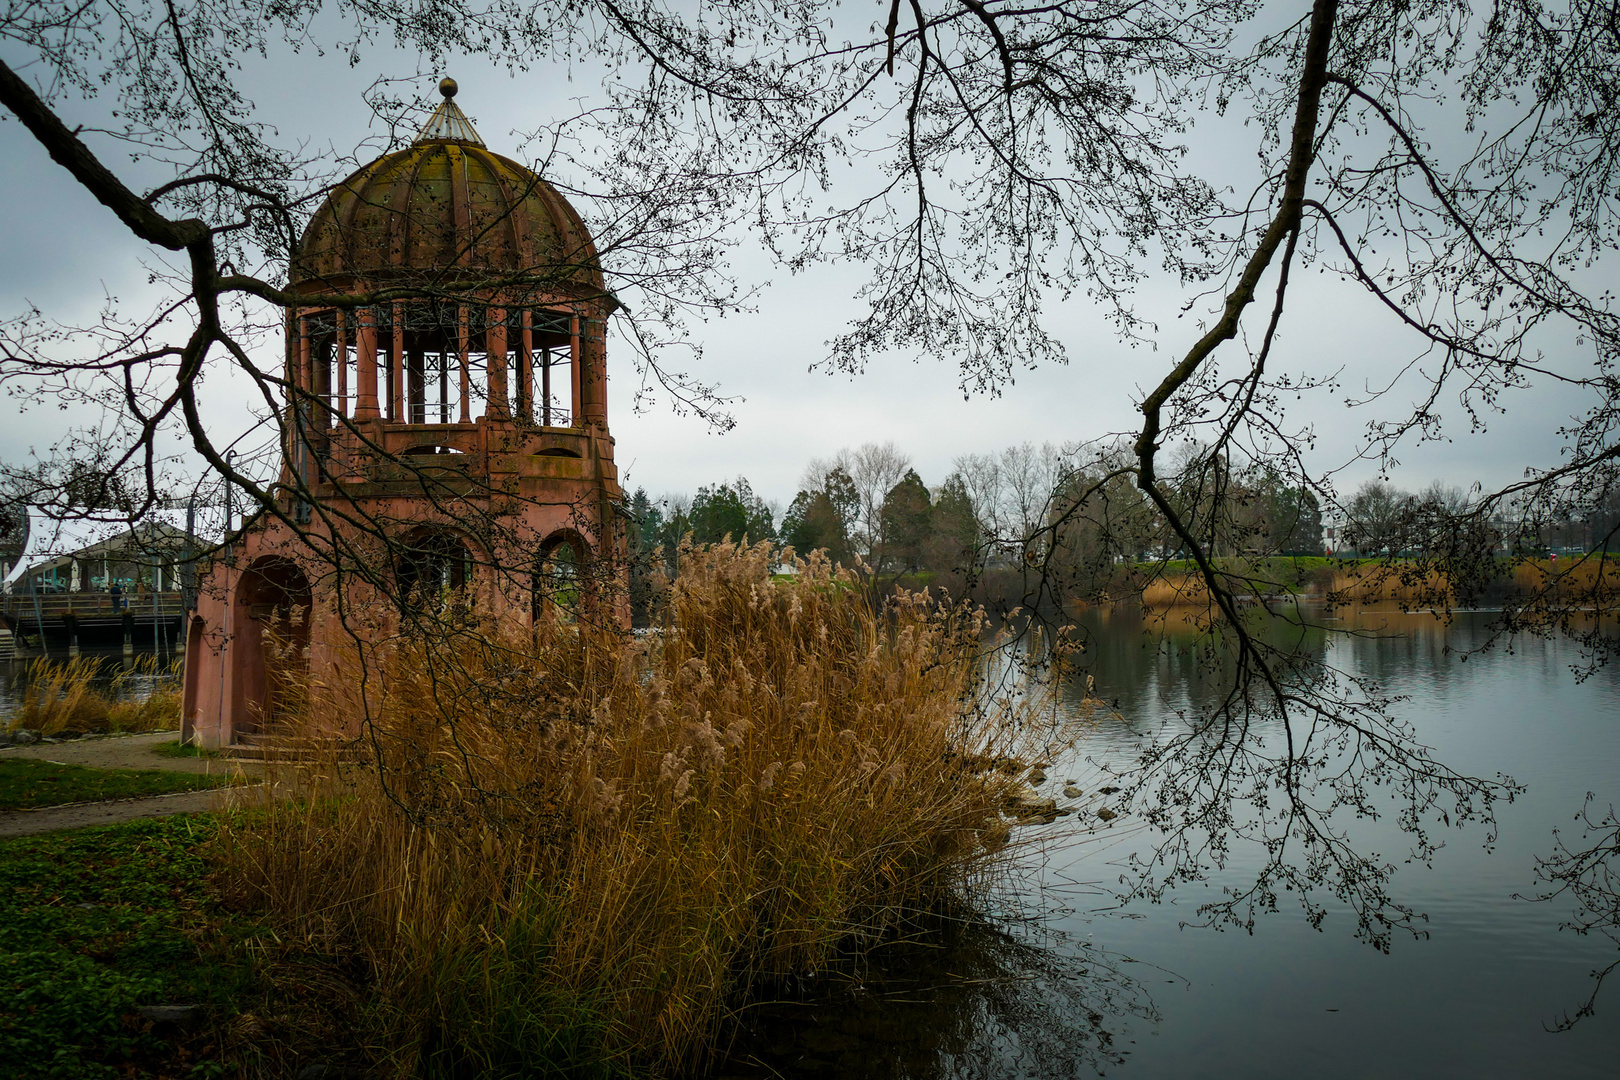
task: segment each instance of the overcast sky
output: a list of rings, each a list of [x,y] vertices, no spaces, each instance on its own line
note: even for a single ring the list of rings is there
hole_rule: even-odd
[[[1084,299],[1053,306],[1049,324],[1072,356],[1070,364],[1021,373],[999,398],[962,399],[953,358],[879,360],[859,377],[810,370],[855,310],[851,296],[864,279],[859,266],[825,266],[797,278],[773,267],[757,248],[746,244],[734,253],[733,269],[744,283],[770,280],[755,311],[694,326],[705,353],[691,372],[734,396],[735,429],[722,435],[662,407],[638,415],[629,408],[635,379],[622,353],[610,353],[610,420],[627,489],[643,486],[657,496],[744,474],[761,494],[785,507],[808,460],[863,442],[892,440],[912,457],[926,483],[937,484],[960,453],[994,451],[1013,443],[1087,440],[1134,427],[1136,402],[1198,335],[1193,323],[1205,306],[1183,316],[1187,294],[1170,282],[1151,281],[1140,291],[1141,311],[1158,324],[1157,348],[1121,343]],[[136,242],[8,117],[0,126],[0,314],[10,317],[31,302],[64,323],[89,322],[107,294],[145,308],[158,295],[145,279],[153,251]],[[1294,286],[1274,369],[1340,371],[1349,393],[1380,385],[1413,356],[1413,345],[1356,291],[1309,274]],[[346,151],[382,133],[372,130],[361,92],[384,68],[398,69],[399,57],[365,54],[360,64],[306,54],[247,66],[244,85],[283,138]],[[1451,426],[1455,442],[1406,453],[1396,481],[1414,489],[1434,478],[1457,484],[1508,482],[1530,465],[1556,462],[1556,430],[1580,406],[1577,400],[1546,386],[1517,396],[1484,436],[1470,436],[1460,417]],[[518,157],[518,134],[571,111],[598,88],[555,67],[518,75],[466,62],[452,66],[462,104],[490,149]],[[1319,469],[1352,460],[1366,417],[1326,394],[1295,406],[1297,420],[1314,423],[1320,440],[1311,460]],[[1209,175],[1239,183],[1250,175],[1258,132],[1234,125],[1194,136],[1195,161]],[[47,406],[6,404],[19,414],[0,425],[0,455],[12,462],[59,437],[68,418]],[[242,388],[218,377],[208,384],[208,420],[221,436],[247,425]],[[105,144],[92,144],[136,188],[165,178]],[[1549,338],[1551,361],[1571,368],[1590,366],[1590,353]],[[1352,486],[1376,471],[1366,463],[1346,469],[1340,486]],[[421,81],[424,110],[437,101],[431,77]]]

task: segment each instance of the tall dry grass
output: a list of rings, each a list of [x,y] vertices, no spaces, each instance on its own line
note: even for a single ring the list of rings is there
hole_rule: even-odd
[[[153,656],[141,656],[106,679],[102,661],[91,657],[75,657],[63,662],[43,658],[32,661],[25,672],[21,706],[8,722],[11,729],[33,729],[52,736],[68,730],[89,733],[171,730],[179,727],[181,706],[180,661],[164,665]],[[136,688],[137,682],[149,682],[149,687]]]
[[[1567,599],[1606,611],[1612,611],[1620,594],[1620,560],[1607,552],[1595,552],[1590,554],[1571,556],[1556,562],[1550,559],[1524,560],[1513,567],[1515,583],[1524,595],[1538,596],[1551,592]]]
[[[1456,601],[1450,579],[1442,572],[1408,563],[1369,562],[1348,565],[1319,580],[1296,586],[1272,583],[1270,574],[1240,566],[1223,568],[1232,575],[1230,582],[1240,597],[1257,593],[1266,595],[1287,594],[1292,591],[1300,595],[1316,595],[1335,603],[1395,602],[1416,606],[1448,606]],[[1140,595],[1144,608],[1159,610],[1180,607],[1211,607],[1209,589],[1201,576],[1188,573],[1167,573],[1144,584]]]
[[[1414,564],[1370,562],[1353,566],[1334,575],[1326,597],[1337,603],[1350,602],[1361,603],[1394,602],[1410,606],[1453,607],[1457,599],[1450,578],[1445,573]]]
[[[1211,603],[1207,583],[1200,576],[1191,574],[1167,574],[1150,580],[1142,587],[1141,597],[1143,606],[1152,609],[1159,609],[1182,606],[1193,606],[1206,607]]]
[[[533,640],[510,633],[398,641],[377,652],[364,765],[332,760],[298,774],[308,799],[273,806],[223,835],[223,880],[235,895],[265,912],[285,938],[363,960],[376,1006],[372,1058],[391,1075],[484,1076],[677,1071],[702,1064],[751,995],[792,973],[818,972],[908,930],[993,870],[1009,848],[1009,801],[1019,798],[1022,766],[1053,739],[980,684],[981,617],[940,610],[923,595],[900,595],[874,614],[850,579],[813,556],[790,582],[772,582],[769,547],[684,550],[659,632],[638,639],[552,627]],[[334,684],[312,694],[352,711],[359,698]]]

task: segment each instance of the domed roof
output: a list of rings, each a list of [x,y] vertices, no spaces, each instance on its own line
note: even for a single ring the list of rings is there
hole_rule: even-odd
[[[554,188],[525,166],[488,150],[453,100],[454,82],[444,80],[445,99],[410,147],[379,157],[333,188],[306,228],[290,272],[290,286],[304,292],[344,290],[361,281],[372,286],[417,285],[445,288],[480,283],[492,278],[592,297],[604,295],[604,284],[594,244],[578,213]]]

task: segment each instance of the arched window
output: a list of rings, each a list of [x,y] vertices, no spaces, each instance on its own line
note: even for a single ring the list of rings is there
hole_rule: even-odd
[[[459,536],[445,529],[422,528],[406,537],[398,560],[397,577],[401,604],[409,611],[441,610],[449,606],[464,607],[470,603],[473,574],[473,561],[471,551]]]
[[[584,566],[586,550],[582,539],[570,532],[554,533],[543,543],[536,561],[533,588],[533,618],[536,626],[549,622],[566,624],[575,622],[581,609],[585,583]]]

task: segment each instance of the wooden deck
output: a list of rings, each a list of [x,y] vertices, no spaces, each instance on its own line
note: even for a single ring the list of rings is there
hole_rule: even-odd
[[[0,623],[15,636],[19,657],[25,640],[36,647],[42,629],[50,649],[78,644],[111,644],[132,637],[143,646],[153,638],[155,628],[164,642],[175,643],[187,612],[187,595],[179,590],[156,593],[127,593],[116,595],[106,592],[48,593],[16,593],[0,596]]]

